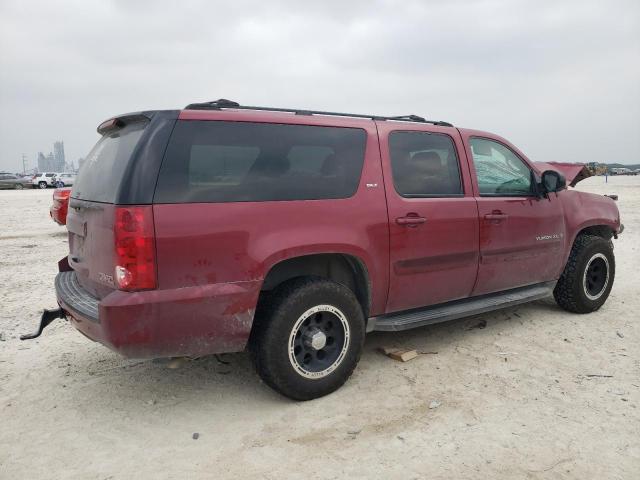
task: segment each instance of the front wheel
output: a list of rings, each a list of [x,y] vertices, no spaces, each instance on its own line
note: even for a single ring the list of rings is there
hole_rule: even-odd
[[[19,183],[15,185],[15,189],[20,190],[21,190],[25,187],[21,184]]]
[[[47,183],[43,181],[42,181],[38,183],[39,188],[42,189],[46,189],[47,187]]]
[[[267,302],[259,308],[250,344],[253,359],[258,373],[267,384],[280,393],[295,400],[309,400],[326,395],[336,390],[346,382],[358,363],[363,346],[365,333],[365,324],[361,306],[352,291],[343,285],[323,279],[308,278],[291,281],[278,288]]]
[[[565,269],[557,283],[554,292],[554,298],[559,305],[566,310],[577,313],[588,313],[598,310],[607,300],[613,285],[615,274],[615,261],[612,242],[601,237],[590,235],[581,235],[576,238]]]

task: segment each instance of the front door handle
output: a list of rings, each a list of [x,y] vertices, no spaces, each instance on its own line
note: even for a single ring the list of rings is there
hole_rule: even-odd
[[[400,217],[396,218],[396,223],[399,225],[404,225],[412,227],[415,227],[421,224],[424,224],[427,220],[426,218],[418,216],[417,214],[412,215],[410,214],[404,217]]]
[[[499,223],[506,220],[508,217],[508,215],[499,210],[494,210],[489,214],[484,215],[484,218],[489,221],[493,223]]]

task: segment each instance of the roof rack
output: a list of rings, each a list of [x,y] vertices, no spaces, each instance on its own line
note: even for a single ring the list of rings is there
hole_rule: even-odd
[[[423,123],[428,123],[439,126],[452,127],[454,126],[450,123],[443,121],[426,120],[425,118],[415,115],[391,116],[386,116],[358,114],[297,109],[250,106],[240,105],[239,103],[225,99],[221,99],[213,101],[200,103],[193,103],[186,106],[184,110],[220,110],[228,108],[239,110],[250,110],[276,112],[294,113],[296,115],[315,115],[340,116],[385,121],[405,121]]]

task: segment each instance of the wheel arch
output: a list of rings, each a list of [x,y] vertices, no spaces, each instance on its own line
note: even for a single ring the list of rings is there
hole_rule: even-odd
[[[261,296],[275,289],[283,283],[296,278],[313,276],[334,281],[347,287],[353,292],[362,308],[365,319],[369,316],[372,302],[372,285],[369,271],[364,260],[355,255],[348,253],[326,252],[328,253],[315,253],[303,254],[278,261],[271,265],[266,274],[261,287]]]
[[[569,258],[572,249],[577,239],[582,235],[591,235],[600,237],[609,240],[616,236],[616,225],[605,221],[594,220],[594,221],[582,224],[577,228],[575,229],[575,233],[571,236],[570,241],[566,245],[566,247],[562,267],[558,272],[558,276],[562,273]]]

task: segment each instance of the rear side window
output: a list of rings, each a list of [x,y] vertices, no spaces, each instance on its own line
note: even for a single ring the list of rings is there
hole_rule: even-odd
[[[135,148],[148,122],[136,122],[116,131],[105,134],[98,142],[87,156],[75,180],[72,196],[79,199],[109,203],[114,203],[120,183]]]
[[[410,131],[394,131],[389,136],[389,144],[392,170],[395,189],[402,197],[436,197],[459,196],[463,194],[460,176],[459,165],[455,147],[452,140],[448,135],[424,132]]]
[[[265,201],[327,199],[347,198],[353,195],[358,187],[364,159],[366,133],[362,129],[240,122],[208,121],[179,121],[172,134],[160,172],[154,202],[159,203]]]

